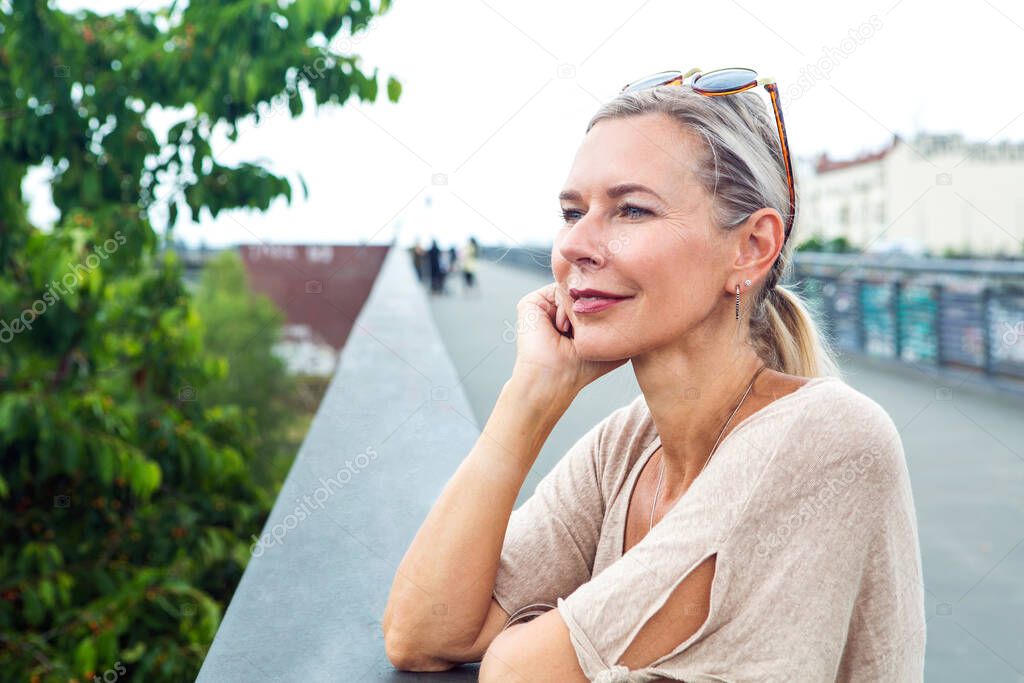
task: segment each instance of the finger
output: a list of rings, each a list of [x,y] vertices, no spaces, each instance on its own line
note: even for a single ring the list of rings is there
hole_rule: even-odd
[[[571,300],[565,294],[564,290],[560,289],[557,292],[557,298],[559,302],[559,310],[562,311],[563,319],[563,326],[558,329],[563,332],[568,332],[571,326],[571,322],[569,314],[571,305]]]
[[[537,300],[544,303],[543,308],[547,313],[552,326],[557,328],[559,319],[558,316],[558,309],[557,300],[555,295],[557,283],[552,282],[536,290]]]
[[[523,297],[520,301],[521,304],[532,304],[544,308],[543,303],[550,305],[555,305],[555,299],[545,291],[551,286],[546,284],[545,286],[529,293]]]
[[[554,305],[558,302],[555,295],[557,290],[557,283],[552,282],[539,289],[538,292],[543,299]]]

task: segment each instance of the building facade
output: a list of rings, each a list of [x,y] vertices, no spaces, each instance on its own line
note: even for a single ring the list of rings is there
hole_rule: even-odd
[[[1024,143],[970,143],[959,134],[941,135],[920,134],[908,142],[896,135],[885,148],[850,159],[834,160],[823,154],[813,161],[804,161],[798,172],[801,240],[816,237],[827,240],[845,236],[856,248],[872,251],[893,251],[940,256],[948,250],[976,256],[1024,256],[1024,147]]]

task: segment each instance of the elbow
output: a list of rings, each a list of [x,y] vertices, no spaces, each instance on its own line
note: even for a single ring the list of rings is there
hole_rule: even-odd
[[[385,653],[388,660],[395,669],[402,671],[415,671],[415,658],[407,647],[399,643],[397,639],[386,635],[384,643],[385,645]]]
[[[398,670],[409,670],[413,659],[410,655],[410,650],[405,639],[399,637],[397,629],[392,626],[390,602],[385,611],[381,624],[383,635],[385,654],[390,663]]]
[[[402,671],[418,671],[418,667],[421,657],[416,655],[414,650],[395,637],[386,635],[384,643],[386,657],[395,669]]]
[[[402,661],[402,657],[395,638],[389,633],[388,622],[388,613],[386,612],[382,624],[382,628],[385,654],[390,663],[396,668],[400,668],[399,665]]]
[[[445,671],[455,667],[458,663],[446,660],[427,653],[418,647],[408,639],[394,633],[394,628],[389,632],[385,632],[384,641],[386,657],[395,669],[402,671],[419,672],[432,672]]]
[[[414,649],[406,638],[401,636],[394,627],[390,627],[387,615],[382,625],[384,640],[384,647],[386,656],[389,661],[396,669],[406,671],[413,671],[417,658],[414,654]]]

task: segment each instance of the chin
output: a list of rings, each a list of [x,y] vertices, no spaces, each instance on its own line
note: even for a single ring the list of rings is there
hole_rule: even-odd
[[[588,337],[600,335],[598,333],[592,332],[588,334],[585,332],[581,335],[577,335],[574,339],[577,354],[584,360],[595,362],[615,361],[633,356],[628,350],[612,347],[606,343],[592,339],[588,341]]]

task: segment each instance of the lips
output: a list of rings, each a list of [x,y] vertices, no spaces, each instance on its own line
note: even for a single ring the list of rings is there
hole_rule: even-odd
[[[620,299],[629,298],[629,295],[620,295],[613,293],[589,288],[580,290],[571,287],[569,290],[570,295],[574,301],[584,298],[613,299]]]
[[[572,311],[578,314],[595,313],[604,310],[633,297],[591,289],[585,289],[579,290],[572,288],[568,291],[573,300]]]

